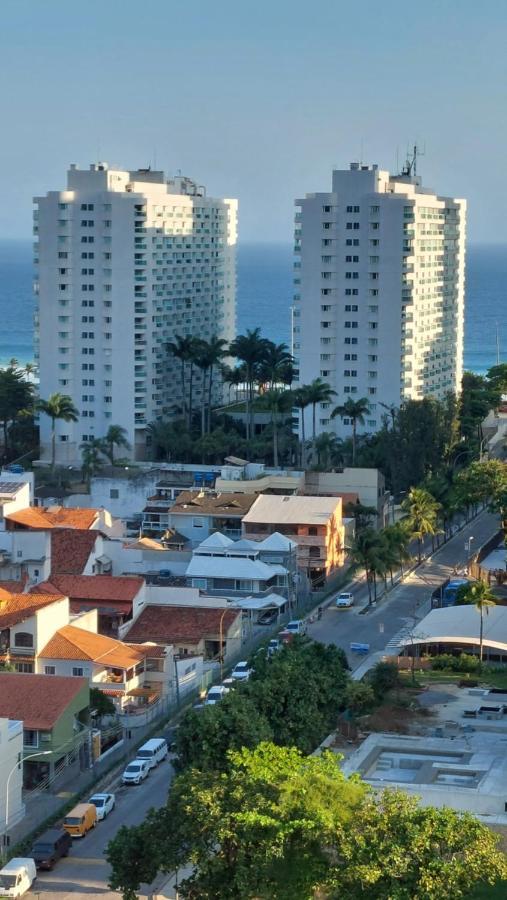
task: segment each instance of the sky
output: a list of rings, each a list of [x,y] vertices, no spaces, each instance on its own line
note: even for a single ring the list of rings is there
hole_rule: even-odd
[[[66,170],[72,161],[83,167],[99,159],[126,169],[153,165],[172,174],[179,170],[207,186],[208,194],[240,199],[240,241],[291,242],[295,199],[309,192],[330,190],[332,167],[345,168],[353,159],[394,170],[415,140],[425,152],[418,165],[425,184],[440,193],[468,198],[470,241],[507,243],[507,185],[505,174],[507,139],[507,3],[503,0],[426,0],[422,3],[391,0],[93,0],[2,0],[0,30],[0,238],[30,238],[33,196],[65,187]]]

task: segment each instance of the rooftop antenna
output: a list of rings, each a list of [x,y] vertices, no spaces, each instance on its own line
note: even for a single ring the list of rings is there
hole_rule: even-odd
[[[363,138],[362,138],[361,137],[360,146],[360,165],[364,164],[363,163],[364,140]]]
[[[415,143],[412,148],[412,152],[407,151],[407,158],[405,164],[402,168],[401,176],[412,177],[416,177],[417,173],[417,161],[418,157],[424,155],[425,151],[421,150],[419,146]]]

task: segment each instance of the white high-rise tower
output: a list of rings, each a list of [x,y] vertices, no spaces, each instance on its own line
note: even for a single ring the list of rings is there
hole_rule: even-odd
[[[111,424],[125,427],[134,458],[144,459],[146,426],[152,422],[171,416],[181,400],[179,363],[167,353],[166,344],[177,335],[233,340],[235,333],[235,250],[237,227],[237,200],[207,198],[205,188],[182,176],[168,181],[162,171],[110,169],[106,164],[94,164],[86,171],[70,166],[66,190],[35,199],[35,248],[37,308],[36,329],[41,398],[56,392],[70,395],[80,414],[78,423],[57,422],[57,460],[63,464],[80,460],[79,444],[104,435]],[[48,458],[50,451],[50,421],[41,415],[42,457]],[[195,378],[195,405],[199,403],[200,379]]]
[[[293,311],[293,350],[299,372],[298,382],[305,385],[319,376],[337,392],[333,402],[321,404],[317,416],[317,432],[334,431],[342,436],[350,436],[350,422],[329,416],[334,405],[366,397],[371,407],[363,431],[374,432],[381,427],[385,407],[398,406],[406,399],[419,399],[427,395],[443,398],[447,392],[460,390],[463,364],[465,227],[466,201],[437,195],[423,186],[414,171],[415,157],[398,177],[374,167],[352,163],[349,170],[333,171],[331,193],[316,193],[296,201],[295,250],[295,287]]]

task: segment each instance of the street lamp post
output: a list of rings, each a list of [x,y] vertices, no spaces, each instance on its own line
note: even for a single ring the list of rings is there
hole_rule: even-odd
[[[48,750],[46,751],[40,751],[36,753],[33,753],[17,761],[15,765],[9,773],[6,783],[6,801],[5,824],[5,834],[7,833],[9,821],[9,797],[10,779],[19,766],[23,766],[24,762],[30,759],[41,756],[50,755],[53,751]]]

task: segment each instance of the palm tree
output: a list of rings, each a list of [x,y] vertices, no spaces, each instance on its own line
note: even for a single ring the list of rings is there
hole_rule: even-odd
[[[183,414],[186,415],[187,408],[186,405],[185,382],[186,374],[186,363],[190,361],[193,351],[193,338],[189,336],[174,335],[174,341],[167,342],[166,349],[168,353],[180,361],[181,394],[183,407]]]
[[[482,668],[483,656],[483,623],[484,611],[489,615],[489,608],[495,606],[497,598],[492,593],[487,583],[483,581],[479,581],[468,585],[461,589],[459,594],[458,605],[465,604],[473,604],[480,615],[480,631],[479,636],[480,658],[480,664]]]
[[[210,339],[207,343],[207,354],[209,362],[208,381],[208,418],[207,427],[208,433],[211,429],[212,392],[213,378],[215,368],[220,366],[222,360],[228,353],[228,345],[227,341],[214,335]]]
[[[101,455],[104,451],[104,442],[100,439],[94,437],[91,441],[83,442],[80,446],[82,461],[82,468],[83,478],[86,483],[89,491],[91,479],[100,467],[100,459]]]
[[[267,339],[260,374],[260,378],[272,389],[278,383],[285,382],[288,374],[288,366],[292,366],[293,362],[293,358],[286,343],[275,344]]]
[[[52,393],[47,400],[40,400],[37,408],[51,419],[51,472],[54,473],[56,454],[56,421],[74,422],[78,421],[79,413],[73,403],[72,399],[69,395],[58,393]]]
[[[289,414],[293,406],[293,399],[290,391],[273,388],[265,393],[262,398],[262,403],[271,411],[271,417],[273,436],[273,459],[274,467],[278,468],[279,461],[278,452],[278,436],[279,416],[285,414]]]
[[[369,401],[365,398],[361,398],[355,402],[352,398],[348,398],[345,403],[336,407],[331,414],[331,418],[338,416],[342,418],[348,418],[352,424],[352,465],[355,466],[356,456],[356,442],[357,424],[365,425],[365,415],[369,413],[370,409]]]
[[[33,407],[33,384],[26,380],[21,370],[9,367],[0,371],[0,419],[3,431],[3,450],[4,458],[7,459],[9,454],[9,428],[24,414]]]
[[[403,565],[412,559],[409,548],[409,534],[406,527],[403,522],[398,522],[394,524],[386,526],[382,532],[386,543],[391,579],[391,583],[393,583],[393,569],[399,566],[402,576],[403,574]]]
[[[409,529],[413,537],[417,538],[418,544],[418,561],[421,562],[422,554],[422,542],[426,534],[434,537],[438,531],[438,513],[441,506],[430,493],[423,488],[412,488],[402,503],[402,508],[405,513],[403,520]]]
[[[315,442],[316,434],[316,410],[317,404],[329,402],[336,393],[327,382],[318,377],[311,382],[306,388],[308,399],[308,405],[312,405],[312,441]]]
[[[24,367],[24,371],[25,375],[28,379],[31,379],[36,374],[37,370],[37,366],[36,364],[31,362],[27,362]]]
[[[294,406],[301,411],[301,466],[304,468],[306,464],[306,449],[305,426],[305,410],[311,403],[307,387],[305,386],[301,386],[294,391],[292,395]]]
[[[356,565],[364,569],[365,571],[368,589],[369,603],[372,604],[372,597],[371,588],[372,582],[374,587],[374,599],[376,602],[377,596],[376,581],[377,575],[382,574],[386,566],[386,547],[380,532],[368,527],[361,530],[356,534],[349,550],[351,561]]]
[[[115,465],[114,450],[115,446],[130,450],[130,445],[127,439],[127,433],[126,429],[118,425],[110,425],[103,441],[103,451],[113,467]]]
[[[253,413],[253,404],[254,384],[259,368],[265,357],[267,341],[261,337],[260,327],[253,330],[248,329],[245,335],[238,335],[230,345],[230,353],[244,364],[247,387],[247,401],[246,405],[247,411],[247,442],[251,442],[254,430]]]
[[[328,471],[332,461],[339,457],[341,452],[342,443],[333,432],[322,432],[315,438],[315,449],[317,457],[317,466],[322,467],[324,471]]]

